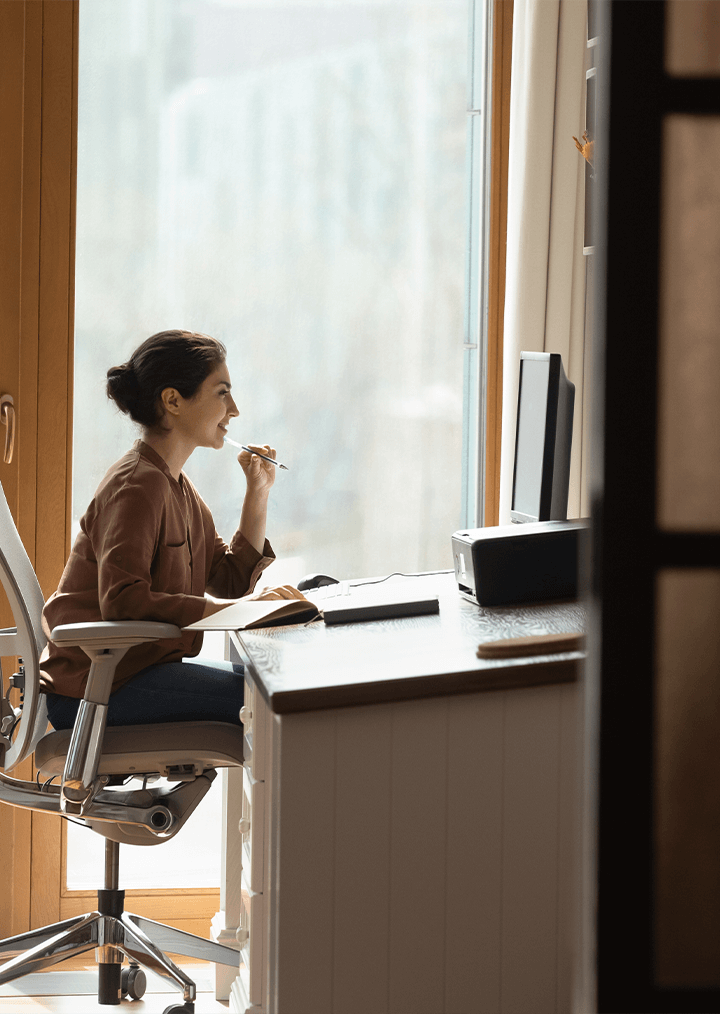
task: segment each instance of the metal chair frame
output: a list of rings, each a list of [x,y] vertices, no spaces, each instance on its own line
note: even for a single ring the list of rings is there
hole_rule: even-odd
[[[158,845],[177,834],[212,784],[217,768],[243,765],[242,727],[216,722],[106,727],[107,707],[116,665],[130,647],[148,640],[179,637],[181,629],[168,623],[107,621],[57,626],[50,634],[54,642],[82,648],[92,661],[86,689],[72,731],[48,732],[47,707],[40,686],[39,659],[46,642],[41,623],[43,595],[16,528],[0,484],[0,577],[16,626],[0,630],[0,657],[17,657],[17,670],[5,684],[0,663],[0,802],[73,819],[106,838],[104,886],[98,892],[98,910],[0,941],[0,985],[95,948],[99,969],[98,999],[100,1004],[118,1005],[123,995],[142,996],[142,965],[182,991],[183,1004],[169,1006],[164,1013],[194,1012],[195,984],[163,951],[234,966],[239,964],[239,950],[124,912],[124,891],[119,889],[119,843]],[[37,782],[18,779],[8,773],[33,754],[39,773]],[[142,778],[141,786],[132,788],[134,778]],[[130,968],[122,969],[123,958],[129,959]]]

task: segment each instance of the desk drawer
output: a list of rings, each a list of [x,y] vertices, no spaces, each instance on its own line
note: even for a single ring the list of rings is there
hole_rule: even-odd
[[[265,971],[264,958],[264,937],[265,919],[264,896],[260,894],[248,893],[243,890],[242,897],[241,920],[238,937],[241,947],[242,960],[249,972],[249,981],[246,986],[250,1005],[263,1006],[265,997],[264,975]]]
[[[258,781],[264,781],[269,767],[269,730],[270,712],[262,696],[257,690],[254,684],[249,679],[245,679],[244,702],[240,715],[244,728],[244,759],[254,779]]]
[[[242,866],[251,891],[261,894],[264,890],[265,860],[265,813],[266,783],[254,779],[247,765],[243,770],[243,785],[242,814],[240,827],[243,843],[243,855]]]
[[[243,755],[245,764],[252,765],[253,759],[254,734],[253,723],[254,700],[255,692],[254,684],[246,679],[244,681],[244,701],[240,713],[240,719],[243,725],[244,733]]]

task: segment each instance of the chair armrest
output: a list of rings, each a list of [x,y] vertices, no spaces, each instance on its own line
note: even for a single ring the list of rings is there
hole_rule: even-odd
[[[117,664],[131,646],[153,640],[174,639],[181,636],[181,630],[176,625],[147,621],[99,621],[87,623],[62,624],[51,631],[51,639],[54,643],[67,646],[78,646],[92,659],[85,692],[74,725],[63,774],[60,806],[63,813],[81,815],[85,807],[104,783],[97,775],[105,727],[107,707]]]
[[[127,647],[150,640],[173,639],[181,636],[181,629],[173,624],[151,621],[122,620],[124,621],[99,621],[84,623],[72,623],[59,625],[53,628],[50,637],[53,642],[67,646],[83,646],[83,642],[95,648],[101,644],[111,647],[126,645]]]
[[[56,644],[66,646],[78,646],[87,654],[91,661],[84,699],[94,703],[107,704],[116,666],[127,650],[135,645],[154,640],[179,638],[183,632],[175,625],[161,622],[128,620],[124,621],[98,621],[57,625],[51,632],[50,639]]]

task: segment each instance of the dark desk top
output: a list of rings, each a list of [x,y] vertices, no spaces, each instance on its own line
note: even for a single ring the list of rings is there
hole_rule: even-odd
[[[296,625],[234,632],[230,636],[248,672],[274,712],[280,714],[312,710],[575,681],[584,653],[576,652],[511,659],[477,659],[478,643],[502,638],[585,630],[585,609],[581,603],[568,602],[509,607],[480,607],[460,597],[453,573],[430,577],[392,578],[393,582],[407,581],[411,590],[440,595],[440,613],[434,615],[332,626],[317,621],[307,626]]]

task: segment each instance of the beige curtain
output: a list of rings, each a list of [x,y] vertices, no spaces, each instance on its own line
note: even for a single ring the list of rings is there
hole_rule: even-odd
[[[585,71],[587,63],[586,0],[514,0],[509,159],[506,286],[504,330],[503,399],[500,498],[500,524],[509,523],[520,351],[560,352],[567,375],[576,387],[576,394],[568,517],[589,515],[584,446],[588,433],[589,354],[585,348],[585,285],[587,257],[583,255],[584,213],[584,164],[571,138],[583,132],[585,119]]]

